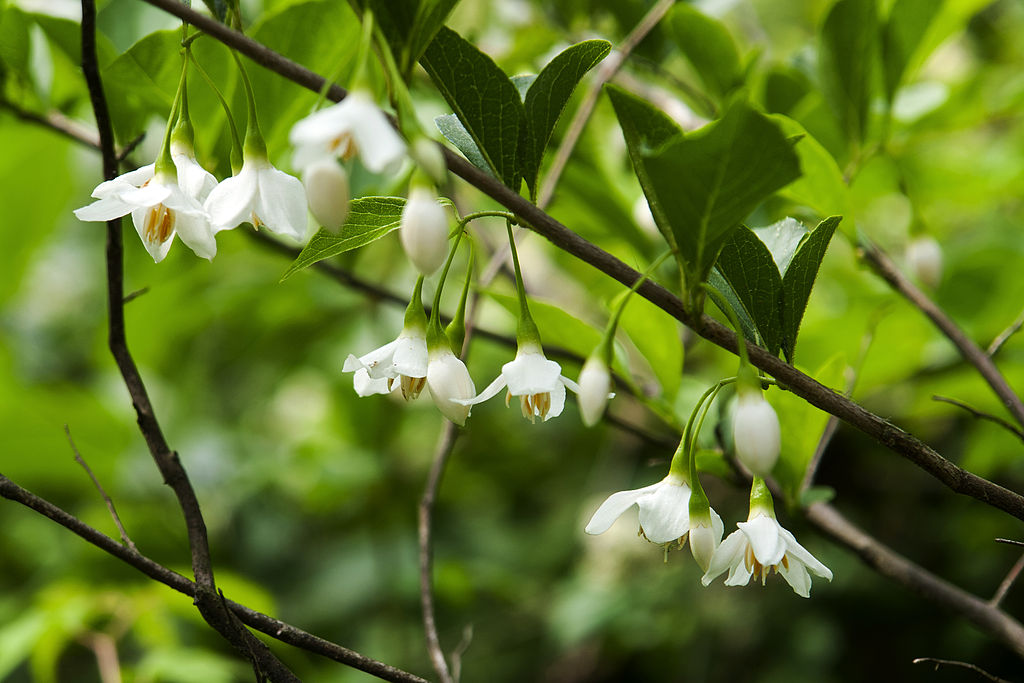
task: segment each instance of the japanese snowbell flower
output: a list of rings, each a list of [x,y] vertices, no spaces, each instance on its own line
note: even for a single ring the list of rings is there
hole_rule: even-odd
[[[302,184],[298,179],[275,168],[264,155],[247,147],[243,159],[243,165],[238,174],[221,182],[210,194],[203,205],[216,231],[231,229],[245,222],[250,222],[257,229],[264,227],[273,232],[291,237],[298,241],[304,241],[307,231],[307,207],[305,191]]]
[[[343,372],[355,372],[354,385],[357,392],[360,396],[382,393],[389,393],[398,379],[403,397],[407,400],[413,400],[419,396],[427,381],[428,355],[425,332],[422,326],[405,326],[395,340],[361,357],[349,355],[343,367]]]
[[[307,166],[303,172],[303,181],[310,211],[319,224],[332,233],[337,233],[348,217],[349,209],[349,186],[348,175],[344,168],[331,158],[322,158]]]
[[[320,157],[330,155],[347,160],[358,154],[364,166],[373,173],[381,173],[401,160],[406,152],[406,145],[382,111],[378,108],[369,92],[357,89],[352,91],[341,102],[315,112],[296,123],[291,130],[289,140],[296,149],[293,159],[293,167],[302,169]]]
[[[578,384],[578,402],[582,421],[587,427],[592,427],[601,419],[610,396],[611,376],[608,366],[599,353],[593,353],[585,362],[580,372]]]
[[[767,477],[778,460],[781,442],[779,422],[775,411],[764,398],[760,389],[745,390],[741,388],[733,418],[733,435],[735,451],[738,458],[753,474]]]
[[[769,510],[753,511],[748,521],[737,523],[738,530],[730,534],[721,544],[715,552],[701,582],[706,586],[724,572],[729,571],[725,586],[745,586],[752,576],[763,584],[772,570],[782,575],[797,594],[803,597],[809,597],[811,580],[809,572],[831,581],[833,573],[798,543],[793,535],[779,524]]]
[[[561,369],[558,363],[547,359],[539,345],[532,343],[520,343],[515,360],[504,365],[500,375],[477,396],[465,401],[465,405],[475,405],[495,396],[501,389],[507,387],[506,398],[506,406],[513,397],[518,397],[523,416],[533,422],[537,416],[545,421],[561,414],[565,404],[566,386],[578,393],[580,388],[575,382],[561,375]]]
[[[460,426],[464,425],[471,411],[471,405],[465,400],[475,395],[475,386],[464,363],[453,353],[446,339],[442,337],[439,343],[430,344],[426,377],[427,388],[438,409],[450,420]]]
[[[448,219],[444,207],[437,202],[432,192],[423,187],[414,186],[403,209],[400,225],[400,233],[401,243],[407,256],[421,274],[430,275],[437,271],[445,262],[448,252]]]
[[[586,533],[594,535],[604,533],[627,510],[635,504],[639,509],[639,520],[642,534],[651,542],[662,544],[684,539],[690,530],[689,507],[691,489],[681,475],[671,471],[663,480],[643,488],[614,493],[601,504],[585,528]]]
[[[724,531],[724,523],[716,511],[708,506],[705,497],[704,510],[694,511],[692,502],[689,519],[689,541],[692,555],[702,570],[708,571],[715,552],[721,542]]]
[[[201,203],[216,185],[215,179],[196,162],[190,149],[172,148],[171,164],[157,172],[156,163],[141,167],[98,185],[91,195],[98,200],[73,212],[82,221],[107,221],[131,213],[134,225],[147,250],[157,263],[166,257],[176,233],[199,257],[212,259],[216,252],[214,232],[209,223]]]

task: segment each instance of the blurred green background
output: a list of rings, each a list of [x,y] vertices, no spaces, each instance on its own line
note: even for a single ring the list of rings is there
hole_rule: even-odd
[[[418,596],[416,510],[443,422],[427,399],[357,398],[341,363],[396,336],[403,308],[351,291],[310,270],[279,283],[290,262],[238,230],[220,234],[218,257],[209,264],[179,245],[155,266],[127,225],[126,291],[146,290],[127,305],[128,338],[169,442],[180,453],[204,508],[220,585],[229,597],[390,664],[433,678],[423,639]],[[835,573],[831,584],[818,580],[806,602],[775,577],[766,586],[702,588],[688,552],[668,554],[636,537],[635,511],[598,538],[583,535],[584,523],[606,494],[659,481],[671,453],[608,425],[584,429],[571,398],[562,417],[533,426],[496,400],[477,407],[455,449],[437,501],[435,553],[437,619],[446,652],[460,646],[463,681],[974,681],[972,673],[912,665],[915,656],[970,661],[1003,678],[1020,679],[1024,668],[1013,654],[959,617],[880,577],[811,529],[791,506],[778,504],[783,524]],[[0,111],[0,434],[0,472],[116,538],[117,532],[98,493],[73,458],[63,424],[111,496],[141,552],[188,575],[185,526],[138,433],[129,399],[106,348],[103,226],[74,220],[101,175],[97,154],[12,113],[61,111],[89,126],[92,115],[76,63],[76,23],[39,12],[74,11],[75,4],[0,1],[3,107]],[[946,272],[933,296],[980,344],[986,344],[1016,319],[1024,302],[1024,119],[1024,9],[1018,2],[938,2],[950,26],[907,78],[885,151],[865,160],[848,148],[817,84],[818,30],[831,3],[820,0],[699,3],[729,30],[747,67],[746,89],[759,105],[800,122],[853,179],[845,207],[830,206],[814,188],[793,188],[751,220],[761,225],[791,214],[811,223],[835,211],[899,258],[914,232],[927,232],[943,244]],[[125,681],[203,683],[251,680],[251,672],[199,618],[189,599],[151,581],[26,508],[0,503],[0,678],[11,682],[100,681],[97,654],[115,652]],[[925,319],[861,265],[847,238],[835,236],[802,326],[796,363],[841,390],[857,365],[855,400],[924,439],[952,461],[1013,489],[1024,481],[1022,443],[1003,429],[931,398],[938,393],[1003,416],[997,398]],[[982,504],[956,496],[861,433],[841,426],[825,456],[817,483],[835,490],[834,505],[883,543],[986,600],[1020,555],[994,537],[1019,537],[1019,523]],[[642,0],[462,0],[449,23],[512,73],[536,73],[562,46],[592,36],[619,42],[653,3]],[[610,105],[602,98],[549,208],[560,221],[629,263],[643,268],[663,246],[633,215],[640,194]],[[112,0],[99,6],[104,68],[121,142],[150,131],[135,157],[145,164],[153,155],[178,75],[173,49],[175,21],[133,0]],[[621,337],[625,364],[643,389],[682,421],[705,386],[735,371],[735,358],[688,335],[655,307],[638,299],[629,307]],[[527,289],[565,313],[535,311],[546,343],[586,355],[603,324],[622,287],[530,235],[522,248]],[[324,74],[337,69],[359,30],[345,2],[243,2],[252,35]],[[664,26],[642,43],[625,68],[626,86],[691,114],[710,116],[703,82]],[[287,169],[287,130],[316,97],[252,67],[272,158]],[[394,235],[338,260],[361,277],[405,297],[415,281]],[[223,118],[197,78],[192,88],[199,157],[221,178],[228,167]],[[786,397],[777,399],[790,459],[817,443],[825,416]],[[279,644],[271,646],[305,681],[363,681],[371,677]],[[513,353],[509,347],[477,338],[467,360],[478,387],[484,387]],[[708,495],[730,529],[746,515],[746,492],[707,475]],[[621,391],[610,412],[671,440],[672,429]],[[198,55],[240,104],[224,49],[201,39]],[[1024,387],[1024,336],[1015,336],[997,358],[1013,387]],[[449,110],[419,71],[413,89],[425,121]],[[480,325],[511,336],[515,319],[485,296]],[[491,202],[458,183],[451,190],[464,211],[492,208]],[[378,177],[355,178],[362,192],[402,192]],[[1011,615],[1024,610],[1024,588],[1014,587],[1003,604]],[[504,226],[480,223],[479,240],[498,245]],[[715,452],[721,430],[707,426],[703,445]],[[673,288],[677,277],[666,267],[657,279]]]

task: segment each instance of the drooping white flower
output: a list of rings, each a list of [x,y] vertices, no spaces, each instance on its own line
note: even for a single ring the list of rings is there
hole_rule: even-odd
[[[409,400],[417,398],[426,384],[428,368],[428,355],[425,332],[421,326],[406,326],[395,340],[361,357],[349,355],[344,364],[343,371],[356,373],[354,377],[354,387],[360,396],[389,393],[398,379],[404,399]]]
[[[450,420],[460,426],[464,425],[472,409],[468,401],[475,393],[475,386],[464,363],[452,352],[446,341],[430,347],[426,378],[427,386],[431,396],[439,410]]]
[[[400,233],[401,243],[407,256],[421,274],[430,275],[437,271],[445,262],[448,252],[448,218],[444,208],[427,189],[420,187],[413,187],[401,214]]]
[[[764,398],[760,390],[740,391],[733,417],[733,436],[736,455],[743,464],[754,474],[763,477],[768,475],[778,460],[781,442],[779,422],[775,411]]]
[[[592,427],[601,419],[610,396],[611,376],[607,364],[599,354],[595,353],[588,357],[581,370],[578,382],[578,402],[582,421],[587,427]]]
[[[321,156],[333,156],[348,160],[357,154],[368,171],[379,173],[400,161],[406,153],[405,143],[383,113],[376,105],[370,93],[360,90],[354,90],[341,102],[313,113],[296,123],[291,130],[289,140],[296,149],[293,159],[293,166],[301,170]]]
[[[943,267],[943,253],[940,245],[932,236],[924,235],[914,239],[906,248],[906,260],[909,269],[916,279],[933,289],[937,287],[941,282]]]
[[[537,416],[545,421],[561,414],[565,401],[566,387],[579,394],[579,386],[571,380],[561,375],[561,369],[558,363],[547,359],[538,344],[520,344],[515,359],[504,365],[500,375],[477,396],[465,401],[465,405],[475,405],[495,396],[503,388],[507,387],[506,400],[507,406],[513,396],[518,397],[523,416],[533,422]]]
[[[337,233],[348,217],[349,209],[349,186],[348,175],[344,168],[331,158],[322,158],[306,167],[303,172],[303,180],[310,211],[321,226],[333,233]]]
[[[724,584],[728,586],[745,586],[752,576],[764,583],[772,570],[782,575],[797,594],[809,598],[811,580],[809,572],[831,581],[832,572],[800,545],[789,531],[783,528],[771,514],[763,510],[755,510],[748,521],[737,523],[738,530],[730,534],[719,546],[712,557],[709,567],[701,582],[706,586],[725,571],[729,572]]]
[[[131,213],[134,225],[147,250],[157,263],[166,257],[176,233],[199,257],[211,259],[217,254],[214,234],[201,203],[216,185],[215,179],[198,164],[190,153],[179,150],[172,155],[174,172],[156,172],[154,163],[141,167],[97,186],[91,195],[98,200],[73,212],[82,221],[107,221]]]
[[[614,493],[601,504],[585,528],[586,533],[594,535],[605,533],[626,510],[636,504],[639,509],[639,520],[641,531],[649,541],[661,544],[684,539],[690,530],[689,505],[691,490],[687,483],[677,474],[671,472],[662,480],[645,488]]]
[[[257,229],[264,227],[275,233],[291,237],[301,242],[305,240],[307,229],[307,205],[304,187],[298,179],[277,169],[265,157],[258,154],[245,154],[241,170],[238,174],[221,182],[210,194],[204,205],[211,223],[216,231],[231,229],[245,222],[249,222]]]

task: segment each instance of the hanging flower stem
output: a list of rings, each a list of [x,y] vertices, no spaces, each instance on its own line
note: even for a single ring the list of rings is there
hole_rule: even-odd
[[[732,306],[728,301],[718,290],[706,283],[702,283],[701,287],[707,292],[716,303],[725,313],[734,329],[737,339],[738,352],[741,362],[741,366],[749,366],[750,362],[746,346],[746,342],[743,330],[737,314]]]
[[[232,140],[232,166],[236,167],[235,156],[240,161],[241,157],[242,143],[236,124],[229,105],[217,86],[206,70],[200,64],[190,49],[186,49],[186,53],[194,67],[214,93],[221,106],[225,113]]]
[[[525,343],[540,346],[540,338],[539,331],[530,313],[521,272],[512,226],[512,221],[507,219],[506,224],[510,248],[513,260],[516,289],[520,306],[520,313],[517,332],[517,342],[521,346]]]

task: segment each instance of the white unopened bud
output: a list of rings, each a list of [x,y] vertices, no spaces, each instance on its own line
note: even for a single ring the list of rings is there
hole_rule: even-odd
[[[908,267],[914,277],[927,286],[934,289],[941,283],[943,264],[943,255],[941,247],[935,239],[929,236],[919,236],[908,245],[906,252],[906,259]]]
[[[709,509],[710,518],[702,520],[698,520],[695,515],[691,514],[690,519],[689,544],[694,558],[703,571],[707,572],[710,565],[712,556],[720,544],[724,531],[724,525],[720,517],[713,509]]]
[[[467,401],[476,395],[475,386],[464,363],[452,353],[450,349],[443,346],[430,348],[426,377],[427,388],[438,409],[450,420],[456,424],[463,426],[473,407],[455,401]]]
[[[738,458],[754,475],[767,477],[778,460],[780,449],[780,428],[776,412],[758,391],[739,395],[733,418],[733,434],[735,451]]]
[[[402,213],[400,228],[402,246],[407,256],[416,268],[425,275],[430,275],[437,271],[444,263],[448,253],[448,220],[445,210],[425,188],[413,187]]]
[[[601,419],[608,401],[611,378],[608,366],[598,354],[593,354],[585,362],[580,373],[578,382],[579,386],[578,401],[581,418],[584,424],[589,427],[594,426]]]
[[[306,167],[303,177],[309,209],[317,222],[332,233],[337,233],[348,217],[349,209],[349,185],[347,173],[333,158],[321,158]]]

